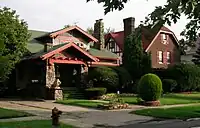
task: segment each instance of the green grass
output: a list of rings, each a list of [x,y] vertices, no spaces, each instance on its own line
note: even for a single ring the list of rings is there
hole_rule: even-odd
[[[98,105],[103,103],[99,101],[98,103],[97,101],[85,100],[71,99],[66,99],[68,100],[56,101],[56,103],[58,103],[66,105],[81,106],[82,107],[97,108]]]
[[[0,108],[0,119],[12,118],[21,117],[31,116],[33,115],[25,112],[14,110],[2,108]]]
[[[165,108],[157,108],[147,109],[139,110],[131,112],[132,113],[140,115],[156,117],[157,118],[175,119],[182,119],[195,118],[200,117],[200,106],[198,105],[194,106],[189,106],[181,107]]]
[[[34,120],[30,121],[22,121],[18,122],[20,121],[16,122],[1,122],[0,124],[0,128],[51,128],[52,126],[51,121],[49,120]],[[76,128],[70,125],[62,124],[61,124],[59,128]]]
[[[162,97],[160,99],[161,104],[163,105],[167,105],[182,104],[196,103],[200,103],[200,93],[185,94],[181,94],[175,93],[173,94],[166,94]],[[121,97],[126,103],[133,104],[137,104],[137,98],[135,97]]]

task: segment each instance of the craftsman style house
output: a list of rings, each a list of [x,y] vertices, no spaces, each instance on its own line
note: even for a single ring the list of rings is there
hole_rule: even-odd
[[[41,95],[44,99],[47,95],[46,88],[50,89],[54,87],[56,82],[58,82],[58,78],[61,82],[61,87],[74,87],[79,86],[80,79],[81,73],[87,73],[89,67],[102,66],[118,66],[117,62],[119,58],[116,54],[104,49],[102,49],[100,40],[104,38],[104,36],[101,32],[103,28],[103,24],[101,20],[97,20],[95,24],[95,28],[94,37],[86,32],[78,26],[73,26],[52,32],[44,32],[40,31],[30,30],[31,36],[27,46],[28,53],[17,66],[16,71],[16,84],[18,88],[25,88],[30,87],[35,88],[32,90],[37,90],[37,95]],[[57,98],[62,92],[58,88],[57,92]]]
[[[148,28],[143,26],[141,35],[142,39],[142,45],[145,52],[151,53],[152,65],[153,68],[166,68],[170,65],[181,62],[180,61],[180,55],[181,53],[179,49],[178,41],[175,35],[172,31],[165,27],[164,26],[160,28],[155,27],[151,29]],[[122,31],[111,33],[105,35],[105,48],[114,53],[115,53],[121,57],[118,63],[122,64],[122,56],[124,43],[125,38],[133,32],[134,32],[135,26],[135,20],[133,17],[129,17],[131,18],[124,19],[124,31]]]

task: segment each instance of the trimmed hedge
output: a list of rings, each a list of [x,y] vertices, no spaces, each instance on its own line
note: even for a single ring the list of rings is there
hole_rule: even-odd
[[[163,90],[164,93],[170,92],[173,92],[177,85],[177,84],[176,80],[170,79],[164,79],[162,80]]]
[[[194,91],[199,89],[200,87],[200,67],[196,66],[198,65],[190,64],[178,64],[170,68],[168,68],[166,74],[168,75],[167,78],[176,80],[177,81],[177,85],[175,91],[181,92],[190,91]]]
[[[118,90],[119,86],[119,79],[118,75],[112,68],[106,67],[95,67],[97,68],[92,68],[94,69],[89,70],[88,75],[89,80],[92,80],[93,82],[94,87],[103,87],[107,88],[107,91],[110,92],[116,92]]]
[[[88,99],[99,99],[97,98],[105,94],[107,90],[106,88],[87,88],[89,89],[85,89],[85,94]]]
[[[150,74],[147,74],[141,77],[140,81],[139,82],[138,89],[138,93],[139,97],[140,97],[145,101],[155,101],[159,99],[161,95],[162,91],[162,82],[158,76],[154,74],[148,73]]]

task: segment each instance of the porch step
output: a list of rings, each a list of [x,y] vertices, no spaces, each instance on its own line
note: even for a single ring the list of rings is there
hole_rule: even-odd
[[[63,89],[64,99],[70,99],[68,98],[79,99],[84,99],[85,98],[83,92],[81,92],[78,88],[72,87],[64,87]]]

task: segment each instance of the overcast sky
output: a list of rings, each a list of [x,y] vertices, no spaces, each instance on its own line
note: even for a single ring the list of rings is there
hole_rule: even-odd
[[[117,31],[123,30],[123,19],[129,17],[136,17],[136,26],[151,12],[154,10],[155,6],[161,5],[165,5],[166,0],[131,0],[127,3],[122,11],[117,11],[111,12],[104,16],[104,10],[102,4],[97,4],[96,0],[92,2],[86,3],[86,0],[0,0],[0,7],[6,6],[11,8],[17,11],[17,14],[28,23],[30,29],[38,30],[51,31],[58,29],[63,28],[64,25],[77,23],[76,24],[85,30],[88,27],[93,27],[95,20],[102,18],[104,20],[105,28],[109,27],[113,28]],[[178,22],[178,23],[169,27],[175,33],[178,38],[180,33],[183,29],[186,23],[186,18],[182,17]]]

